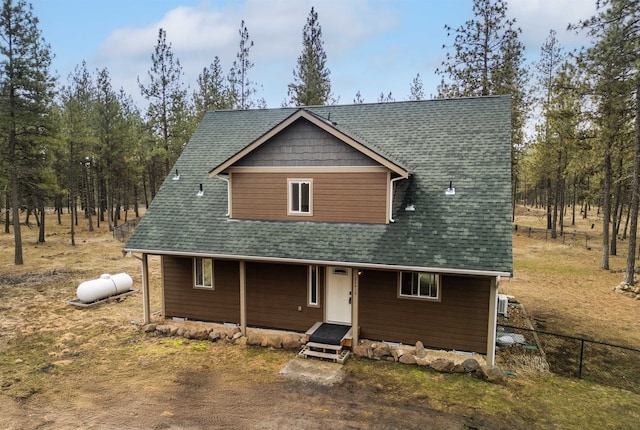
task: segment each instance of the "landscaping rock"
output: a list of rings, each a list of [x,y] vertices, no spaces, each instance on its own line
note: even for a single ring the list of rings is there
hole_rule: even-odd
[[[246,337],[247,338],[246,343],[247,345],[252,346],[256,346],[261,345],[262,341],[262,337],[257,333],[253,332],[249,332]]]
[[[426,351],[422,342],[421,341],[417,341],[415,345],[416,350],[416,354],[415,354],[417,358],[425,358],[426,356]]]
[[[486,381],[497,384],[502,385],[506,385],[507,381],[507,376],[505,372],[499,368],[495,366],[482,366],[473,374],[477,377]]]
[[[373,358],[379,360],[386,359],[387,357],[391,357],[392,359],[390,346],[384,343],[378,343],[373,350]]]
[[[364,345],[357,345],[352,348],[352,350],[353,354],[359,357],[368,358],[372,358],[372,350],[370,346]]]
[[[155,331],[157,326],[156,324],[147,324],[142,327],[143,332],[147,333]]]
[[[448,359],[442,358],[437,358],[430,363],[430,367],[439,372],[450,373],[453,369],[455,365],[453,361]]]
[[[213,330],[210,333],[209,331],[208,337],[210,341],[215,342],[221,338],[221,333],[217,331]]]
[[[282,335],[281,343],[283,348],[290,350],[296,350],[300,348],[302,343],[302,336],[298,334],[292,333],[286,333]]]
[[[465,360],[462,364],[464,368],[465,372],[474,372],[480,368],[480,365],[477,360],[473,358],[470,358]]]
[[[402,354],[404,355],[400,356],[398,361],[401,363],[405,364],[409,364],[411,365],[416,364],[416,358],[411,354]]]
[[[417,357],[416,360],[416,364],[420,366],[429,366],[431,361],[428,357],[424,357],[424,358]]]

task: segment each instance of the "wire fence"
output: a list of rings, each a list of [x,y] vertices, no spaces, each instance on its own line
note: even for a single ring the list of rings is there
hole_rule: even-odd
[[[130,237],[139,222],[140,218],[135,218],[128,221],[118,226],[114,227],[113,232],[113,237],[120,241],[124,242]]]
[[[578,378],[587,380],[597,383],[627,390],[640,394],[640,373],[636,369],[636,365],[640,360],[640,350],[625,346],[612,344],[579,337],[508,325],[499,324],[498,340],[502,336],[506,336],[516,340],[513,344],[502,348],[506,355],[512,357],[506,359],[507,364],[517,361],[521,362],[526,361],[532,362],[534,357],[547,363],[550,371],[561,376]]]
[[[558,229],[554,238],[552,230],[525,226],[520,226],[517,224],[513,224],[513,230],[515,234],[546,241],[553,240],[559,243],[576,246],[581,246],[589,249],[593,246],[601,246],[601,243],[597,240],[600,234],[598,233],[591,234],[587,233],[574,231],[572,232],[565,231],[561,232]]]

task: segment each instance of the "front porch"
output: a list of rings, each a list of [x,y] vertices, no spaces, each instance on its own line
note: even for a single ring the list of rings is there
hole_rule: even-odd
[[[348,358],[353,341],[353,327],[349,325],[345,325],[320,322],[316,322],[305,334],[306,343],[298,354],[306,358],[313,357],[330,360],[342,364]]]

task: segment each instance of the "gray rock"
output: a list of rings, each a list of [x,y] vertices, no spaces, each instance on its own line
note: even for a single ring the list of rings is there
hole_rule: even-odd
[[[462,364],[463,367],[465,372],[474,372],[481,367],[480,366],[480,365],[476,359],[472,358],[467,358]]]
[[[506,385],[507,381],[507,376],[504,371],[499,368],[495,366],[481,366],[475,373],[474,371],[474,376],[489,382],[501,385]]]
[[[443,358],[437,358],[430,363],[430,367],[439,372],[444,372],[448,373],[453,371],[454,366],[454,362],[451,360]]]
[[[257,346],[262,344],[262,337],[258,334],[254,332],[249,332],[247,335],[247,340],[246,344],[252,346]]]
[[[416,357],[419,358],[425,358],[426,356],[426,352],[423,344],[421,341],[417,341],[415,345],[416,351]]]
[[[416,364],[416,358],[411,354],[403,354],[398,360],[400,363],[407,364],[411,365]]]
[[[147,324],[142,327],[143,332],[148,333],[156,330],[157,325],[150,323],[152,324]]]
[[[209,333],[208,337],[210,341],[215,342],[221,338],[221,333],[217,331],[213,330]]]

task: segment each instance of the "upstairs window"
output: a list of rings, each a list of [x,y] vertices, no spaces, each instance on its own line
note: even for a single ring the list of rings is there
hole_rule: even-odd
[[[198,257],[194,259],[194,288],[205,288],[212,289],[214,288],[213,267],[213,260],[210,258],[202,258]]]
[[[293,215],[312,215],[312,179],[288,179],[288,199],[289,203],[288,210],[288,214]]]
[[[440,276],[434,273],[416,272],[400,272],[399,279],[399,297],[436,300],[440,300]]]

